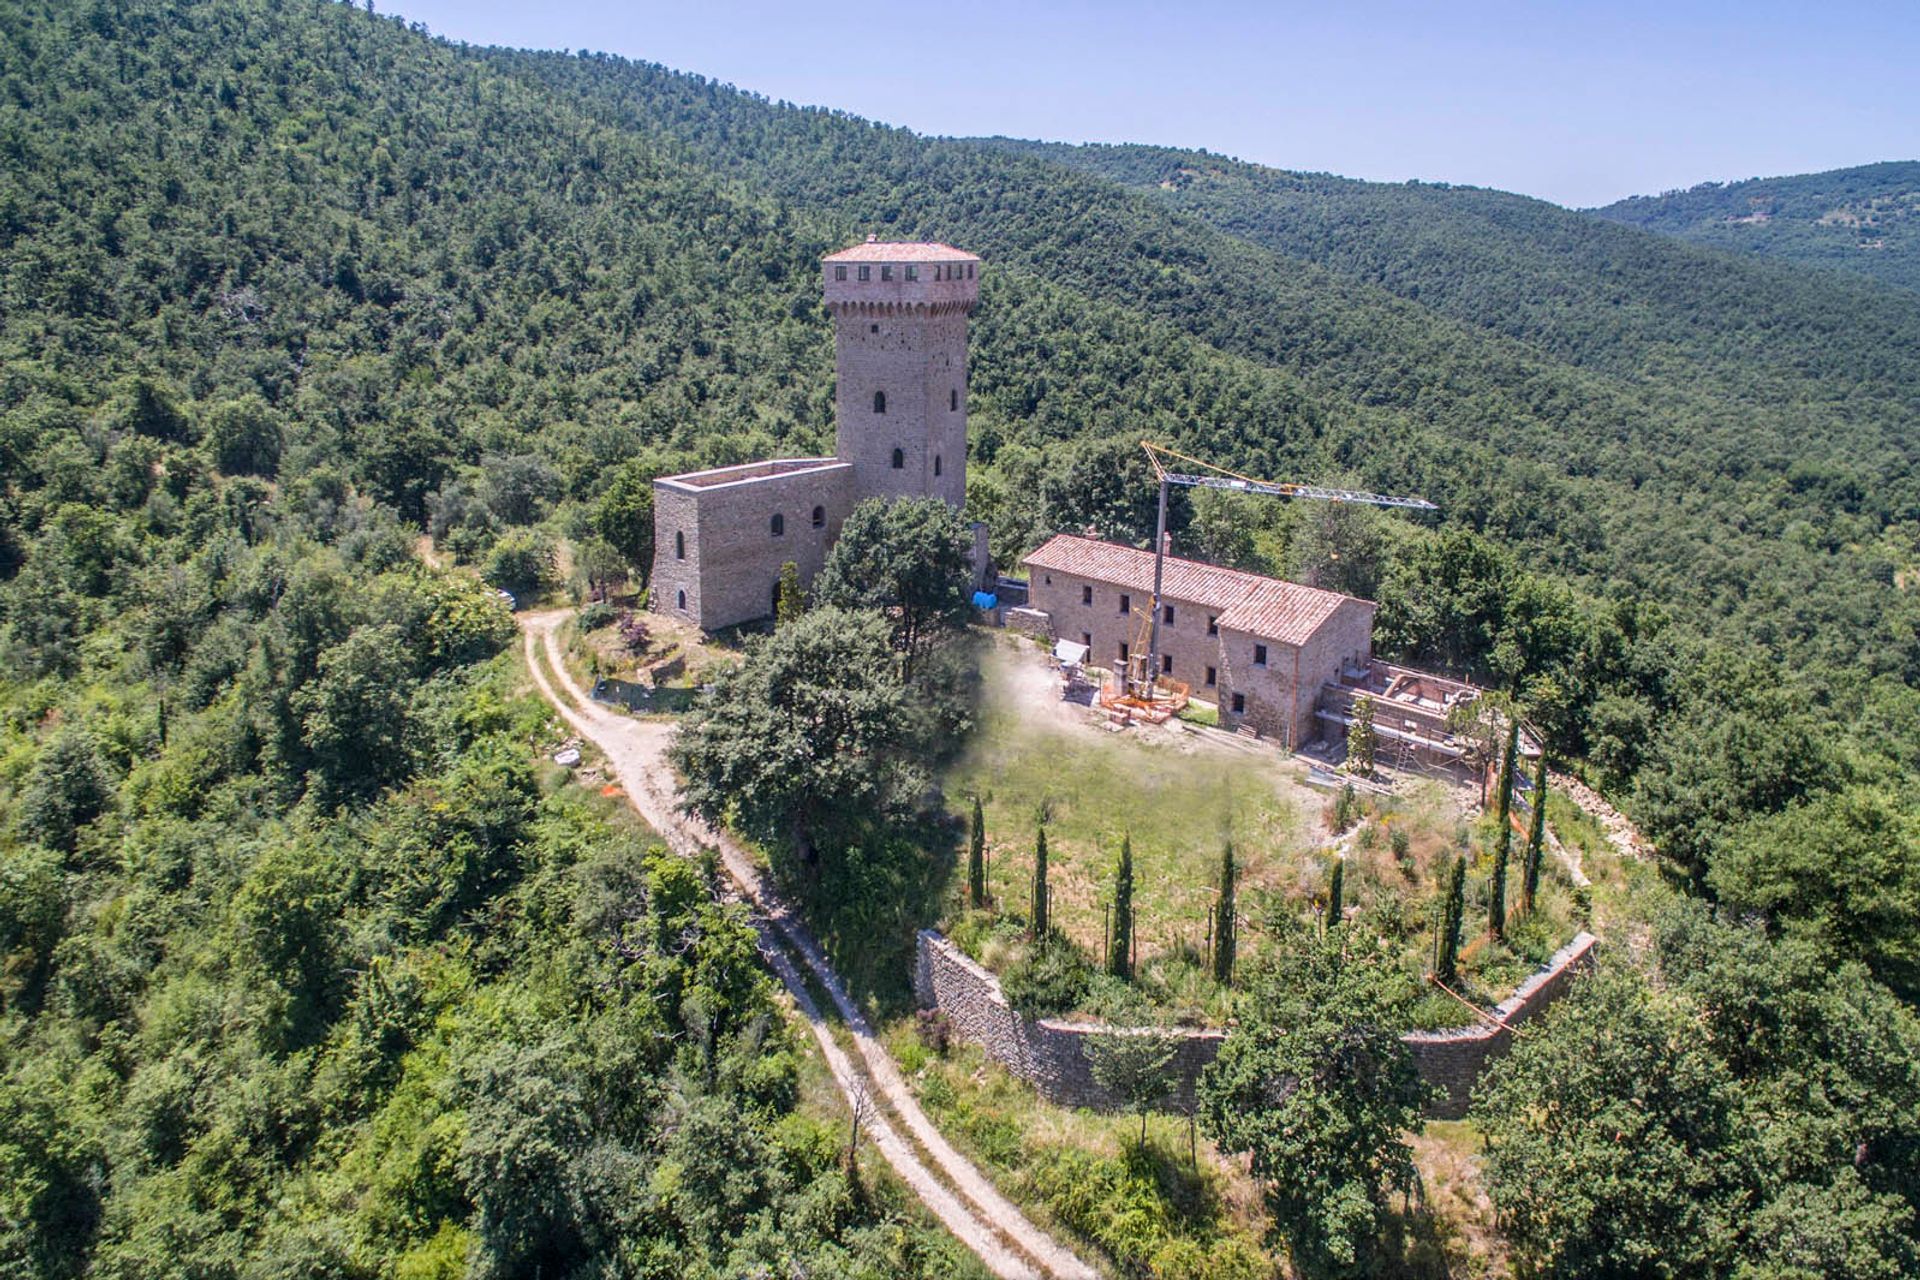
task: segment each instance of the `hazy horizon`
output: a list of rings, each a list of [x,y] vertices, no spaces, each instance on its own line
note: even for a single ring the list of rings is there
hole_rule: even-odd
[[[1284,5],[1244,12],[1222,3],[1193,5],[1176,16],[1136,3],[975,4],[960,20],[933,8],[821,22],[816,9],[760,3],[695,7],[560,0],[536,8],[497,0],[406,0],[391,9],[449,39],[530,48],[602,51],[669,66],[781,100],[839,110],[925,134],[1161,145],[1212,151],[1273,167],[1389,182],[1414,179],[1504,189],[1578,208],[1714,182],[1812,172],[1920,157],[1920,116],[1911,99],[1911,68],[1920,58],[1920,9],[1840,24],[1798,5],[1634,4],[1545,8],[1514,3],[1464,5],[1444,13],[1409,0],[1335,12]]]

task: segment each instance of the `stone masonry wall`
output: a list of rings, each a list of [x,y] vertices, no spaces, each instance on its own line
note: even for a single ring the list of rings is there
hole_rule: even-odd
[[[1151,592],[1124,592],[1116,586],[1060,571],[1034,569],[1029,585],[1030,604],[1050,616],[1056,639],[1090,643],[1089,665],[1112,670],[1120,666],[1119,645],[1136,643]],[[1163,605],[1174,608],[1174,624],[1161,626],[1161,652],[1173,659],[1172,678],[1188,683],[1195,696],[1211,702],[1218,690],[1205,682],[1208,667],[1219,668],[1219,637],[1207,634],[1209,611],[1201,605],[1163,593]],[[1121,595],[1129,596],[1130,614],[1120,613]],[[1083,604],[1085,589],[1093,590],[1092,604]]]
[[[1310,639],[1300,654],[1300,686],[1296,692],[1296,713],[1300,736],[1297,745],[1304,745],[1334,728],[1316,717],[1324,685],[1338,683],[1342,667],[1363,665],[1371,660],[1374,607],[1370,602],[1352,599],[1345,601]]]
[[[1008,1005],[997,979],[936,931],[924,930],[918,935],[914,984],[918,1005],[942,1012],[956,1034],[975,1043],[1012,1074],[1033,1084],[1042,1096],[1059,1105],[1112,1109],[1116,1101],[1094,1082],[1084,1047],[1090,1037],[1109,1032],[1106,1026],[1024,1017]],[[1420,1076],[1440,1092],[1428,1113],[1437,1118],[1457,1118],[1466,1113],[1472,1085],[1487,1062],[1508,1050],[1513,1032],[1484,1023],[1441,1032],[1411,1032],[1403,1036]],[[1591,968],[1596,939],[1583,931],[1496,1009],[1496,1016],[1510,1025],[1519,1025],[1562,994],[1575,973]],[[1176,1107],[1190,1101],[1199,1073],[1215,1058],[1226,1033],[1210,1029],[1185,1031],[1173,1067]]]
[[[965,502],[967,399],[967,314],[962,305],[865,307],[846,304],[834,308],[836,340],[836,453],[855,466],[855,498],[939,496],[958,510]],[[885,412],[875,412],[875,393],[885,394]],[[901,466],[891,465],[895,449],[901,453]]]
[[[1220,646],[1220,720],[1223,727],[1236,729],[1245,723],[1291,751],[1303,745],[1295,706],[1298,701],[1296,675],[1300,651],[1294,646],[1222,627]],[[1264,645],[1268,651],[1265,665],[1255,664],[1256,646]],[[1244,696],[1244,710],[1235,713],[1231,696],[1236,693]]]
[[[818,572],[852,505],[852,467],[826,459],[817,466],[701,487],[670,477],[655,481],[655,567],[651,581],[653,609],[684,618],[709,631],[772,615],[772,593],[783,563],[795,561],[804,584]],[[770,530],[775,513],[783,518],[783,532],[776,537]],[[823,526],[812,525],[814,507],[824,508]],[[676,535],[685,534],[685,557],[679,557]],[[685,607],[679,606],[679,592],[686,591]]]

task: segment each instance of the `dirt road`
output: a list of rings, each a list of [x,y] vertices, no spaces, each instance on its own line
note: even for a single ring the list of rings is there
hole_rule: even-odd
[[[600,749],[637,811],[676,850],[691,855],[713,848],[744,899],[754,907],[764,956],[806,1020],[852,1113],[860,1117],[871,1141],[911,1190],[995,1275],[1010,1280],[1096,1280],[1096,1271],[1039,1229],[943,1138],[921,1109],[899,1071],[807,929],[734,839],[679,810],[665,753],[672,731],[672,723],[626,716],[593,703],[564,667],[555,633],[568,611],[522,614],[526,663],[540,692],[573,729]],[[834,1005],[857,1052],[858,1062],[841,1048],[794,960],[796,955]]]

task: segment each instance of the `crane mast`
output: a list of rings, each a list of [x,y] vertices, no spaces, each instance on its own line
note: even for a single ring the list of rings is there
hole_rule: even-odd
[[[1163,608],[1162,591],[1167,540],[1168,486],[1178,485],[1285,498],[1301,498],[1433,512],[1439,507],[1424,498],[1392,496],[1363,491],[1285,482],[1264,481],[1244,476],[1152,442],[1141,442],[1158,479],[1157,519],[1153,589],[1149,627],[1149,651],[1140,696],[1151,702],[1160,670],[1159,639]],[[1188,464],[1200,471],[1171,471],[1163,459]]]

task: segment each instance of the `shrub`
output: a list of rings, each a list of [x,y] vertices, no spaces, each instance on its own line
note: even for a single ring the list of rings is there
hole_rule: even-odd
[[[1076,1007],[1084,996],[1093,973],[1093,966],[1083,952],[1059,930],[1050,930],[1041,936],[1002,978],[1003,991],[1010,1005],[1024,1015],[1040,1017],[1068,1011]]]
[[[932,1052],[944,1056],[949,1049],[951,1036],[950,1024],[944,1014],[937,1010],[930,1009],[917,1011],[915,1029],[921,1043]]]
[[[482,576],[492,585],[525,596],[536,596],[552,585],[554,570],[554,553],[551,541],[544,535],[532,530],[516,529],[499,539],[488,554]]]
[[[643,618],[631,611],[623,611],[618,617],[618,632],[623,646],[631,653],[637,654],[646,651],[651,639],[650,630]]]
[[[578,628],[583,633],[601,629],[610,625],[616,620],[617,612],[612,605],[604,601],[597,601],[584,607],[578,616]]]

